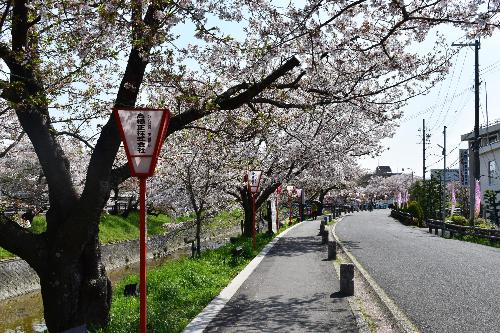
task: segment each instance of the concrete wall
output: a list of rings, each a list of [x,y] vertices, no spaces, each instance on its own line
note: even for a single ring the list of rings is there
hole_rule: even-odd
[[[23,260],[16,258],[0,261],[0,300],[17,296],[40,289],[39,280],[34,270]],[[195,232],[195,226],[194,222],[186,222],[175,225],[177,226],[163,235],[156,235],[148,238],[148,258],[162,257],[182,248],[191,246],[184,243],[184,237],[194,238]],[[139,240],[126,241],[106,244],[102,246],[102,260],[108,271],[134,263],[139,261]],[[213,230],[206,230],[202,235],[203,241],[222,239],[239,234],[240,230],[239,225],[229,229]]]
[[[20,295],[37,290],[40,288],[38,277],[33,269],[24,261],[20,259],[9,259],[0,261],[0,300]]]

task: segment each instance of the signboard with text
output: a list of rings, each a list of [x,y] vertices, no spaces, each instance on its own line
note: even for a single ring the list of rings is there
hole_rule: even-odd
[[[259,190],[262,173],[262,170],[253,170],[248,172],[248,187],[251,193],[256,194]]]
[[[132,176],[146,177],[152,175],[155,168],[158,155],[169,123],[170,115],[169,110],[159,109],[131,108],[115,108],[114,113],[120,128],[120,134],[125,147],[130,169]]]

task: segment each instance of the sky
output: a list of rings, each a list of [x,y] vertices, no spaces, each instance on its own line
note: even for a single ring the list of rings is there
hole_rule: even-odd
[[[382,144],[386,149],[379,157],[373,158],[367,157],[359,160],[360,165],[364,168],[374,171],[377,165],[389,165],[394,172],[414,173],[422,177],[422,146],[421,134],[418,130],[422,128],[422,118],[426,121],[427,133],[431,134],[426,155],[427,177],[429,177],[430,169],[443,168],[442,151],[438,144],[443,146],[443,126],[447,126],[447,134],[446,143],[448,155],[447,168],[458,168],[458,154],[460,148],[467,148],[467,143],[460,141],[460,135],[473,131],[474,121],[474,47],[463,47],[453,61],[453,66],[450,70],[445,80],[438,84],[425,96],[420,96],[413,99],[403,109],[403,116],[394,136],[383,140]],[[486,110],[488,114],[489,123],[500,118],[500,81],[498,77],[500,73],[500,29],[487,39],[481,39],[481,48],[479,52],[480,84],[480,125],[486,124]],[[468,41],[463,38],[463,32],[446,27],[450,43],[460,38],[457,42],[464,43],[474,43],[473,39]],[[488,103],[486,109],[486,94]]]

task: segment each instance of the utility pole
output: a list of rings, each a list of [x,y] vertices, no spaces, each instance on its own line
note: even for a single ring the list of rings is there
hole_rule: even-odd
[[[445,125],[444,127],[443,134],[444,138],[443,145],[443,161],[444,159],[443,170],[442,175],[443,179],[442,206],[442,216],[443,222],[446,222],[446,131],[447,127]]]
[[[422,178],[424,182],[426,178],[426,176],[425,178],[426,170],[426,143],[429,143],[429,140],[431,136],[431,134],[426,134],[426,132],[425,119],[423,119],[422,125],[422,129],[417,130],[420,131],[418,132],[422,131],[422,149],[423,147],[422,153],[423,163],[422,174]]]
[[[474,134],[474,138],[469,146],[472,151],[472,158],[470,159],[472,162],[469,168],[471,176],[473,177],[469,177],[470,181],[470,219],[474,225],[475,190],[475,180],[479,180],[480,176],[479,146],[479,88],[480,84],[479,75],[479,58],[480,40],[475,40],[475,43],[468,43],[464,44],[458,43],[453,43],[452,46],[457,46],[461,47],[466,46],[474,46],[475,54],[475,111]]]
[[[423,119],[423,124],[422,129],[423,133],[422,136],[423,154],[423,171],[422,178],[425,183],[426,163],[425,165],[426,159],[426,155],[425,153],[426,149],[425,145],[426,141],[425,126],[425,119]]]
[[[424,202],[425,201],[424,214],[426,217],[430,217],[430,212],[429,197],[426,192],[430,189],[426,185],[425,179],[426,169],[426,143],[428,143],[428,141],[431,135],[430,134],[426,134],[425,119],[423,119],[422,125],[422,129],[419,129],[419,131],[422,131],[422,140],[423,156],[422,154],[423,162],[422,177],[423,181],[422,184],[424,191],[425,198]]]

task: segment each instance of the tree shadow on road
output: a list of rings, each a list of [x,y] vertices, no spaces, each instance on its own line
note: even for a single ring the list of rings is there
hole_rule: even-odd
[[[212,321],[204,332],[332,332],[357,332],[355,321],[344,300],[337,298],[329,298],[327,294],[315,294],[302,298],[288,298],[284,296],[276,296],[263,299],[257,299],[250,298],[245,295],[239,295],[235,300],[231,300]]]
[[[315,236],[307,236],[303,237],[288,237],[280,239],[267,255],[268,257],[279,256],[287,256],[291,257],[315,252],[322,252],[326,251],[325,247],[326,246],[322,244],[321,237]]]

